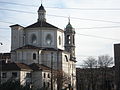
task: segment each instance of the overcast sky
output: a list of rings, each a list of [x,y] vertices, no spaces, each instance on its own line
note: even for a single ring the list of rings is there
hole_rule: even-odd
[[[80,65],[83,60],[88,57],[91,56],[98,57],[96,56],[107,54],[111,56],[113,56],[113,50],[114,52],[113,45],[115,43],[120,43],[120,0],[43,0],[43,4],[47,12],[47,16],[46,17],[48,22],[62,29],[64,29],[66,26],[68,22],[68,18],[66,17],[71,17],[71,23],[74,28],[75,28],[76,34],[76,50],[77,64]],[[0,0],[0,40],[3,44],[0,48],[0,52],[10,52],[11,42],[11,34],[9,26],[15,24],[19,24],[25,26],[29,25],[37,21],[37,11],[42,1],[38,0]],[[18,12],[14,11],[9,11],[11,10],[24,11],[29,13]],[[16,5],[18,4],[25,4],[23,5]],[[27,5],[33,5],[31,6],[25,6]]]

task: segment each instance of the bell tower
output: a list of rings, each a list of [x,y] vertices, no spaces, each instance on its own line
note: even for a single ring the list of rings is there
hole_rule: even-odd
[[[38,22],[42,21],[46,21],[45,15],[46,17],[46,11],[43,6],[42,3],[38,10]]]
[[[75,54],[75,30],[72,26],[70,22],[70,18],[69,17],[69,21],[66,27],[64,32],[65,36],[65,50],[70,53],[70,59],[74,61],[76,61]]]

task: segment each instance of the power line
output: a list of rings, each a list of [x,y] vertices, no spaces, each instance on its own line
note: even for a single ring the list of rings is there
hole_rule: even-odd
[[[103,39],[107,39],[111,40],[120,41],[120,39],[117,39],[105,37],[93,35],[84,34],[76,33],[79,35],[90,37],[101,38]]]
[[[0,8],[0,10],[12,11],[16,12],[27,13],[32,14],[36,14],[33,12],[24,11],[20,10],[16,10],[10,9]]]
[[[75,28],[76,30],[85,29],[99,29],[112,28],[120,28],[120,26],[109,26],[105,27],[93,27],[81,28]],[[13,22],[9,22],[1,21],[0,22],[6,23],[10,23],[11,24]],[[6,28],[0,27],[0,29],[8,29],[10,28]]]
[[[120,41],[120,39],[111,38],[99,36],[93,35],[84,34],[76,33],[77,34],[83,36],[91,37],[103,39],[107,39],[111,40]]]
[[[73,19],[88,20],[91,21],[95,21],[104,22],[115,23],[119,23],[120,25],[120,22],[109,21],[105,20],[98,20],[94,19],[82,18],[74,17],[70,17]],[[35,14],[37,13],[25,11],[20,10],[16,10],[10,9],[0,8],[0,10],[12,11],[16,12],[27,13],[31,14]],[[46,14],[49,16],[57,17],[68,18],[67,16],[62,16],[56,15]]]
[[[11,28],[0,28],[1,29],[5,30],[6,29],[7,30]]]
[[[117,41],[119,40],[120,42],[120,39],[111,38],[99,36],[94,35],[90,35],[86,34],[76,33],[77,34],[83,36],[91,37],[103,39],[116,40],[114,41],[118,40]],[[0,28],[1,29],[9,29],[7,28]],[[8,23],[7,21],[6,23]]]
[[[83,29],[99,29],[112,28],[120,28],[120,26],[109,26],[105,27],[93,27],[81,28],[75,28],[76,30]],[[14,24],[12,22],[0,21],[1,22],[5,23],[9,23],[12,24],[10,23]],[[8,29],[10,28],[6,28],[0,27],[0,29]]]
[[[120,22],[109,21],[105,20],[100,20],[92,19],[82,18],[74,17],[70,17],[70,18],[75,19],[85,20],[94,21],[104,22],[115,23],[120,23]],[[67,16],[62,16],[54,15],[46,14],[50,16],[59,17],[68,18]]]
[[[5,21],[1,21],[0,19],[0,22],[5,23],[11,24],[15,24],[16,23]]]
[[[22,3],[9,2],[0,1],[0,3],[9,4],[18,5],[23,6],[27,6],[32,7],[30,6],[35,7],[39,7],[35,5],[22,4]]]
[[[120,28],[120,26],[107,26],[105,27],[94,27],[82,28],[74,28],[77,29],[98,29],[111,28]]]
[[[67,9],[80,10],[120,10],[120,8],[68,8],[54,7],[45,7],[47,8],[60,9]],[[36,5],[25,4],[21,3],[9,2],[0,1],[0,3],[8,4],[17,5],[23,6],[36,7],[40,7]]]

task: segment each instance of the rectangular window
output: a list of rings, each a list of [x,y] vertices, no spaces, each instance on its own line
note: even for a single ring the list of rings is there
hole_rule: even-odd
[[[48,88],[50,86],[49,83],[50,82],[46,82],[48,83]]]
[[[48,72],[48,78],[50,78],[50,74]]]
[[[45,87],[45,82],[43,82],[43,87]]]
[[[33,60],[36,60],[36,55],[37,54],[33,53]]]
[[[7,73],[2,73],[2,78],[7,78]]]
[[[12,72],[12,77],[15,78],[17,77],[17,72]]]
[[[44,78],[46,78],[46,74],[44,72]]]
[[[26,73],[26,78],[31,78],[31,73]]]

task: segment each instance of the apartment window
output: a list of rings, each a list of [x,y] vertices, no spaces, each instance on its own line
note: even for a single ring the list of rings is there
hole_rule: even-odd
[[[12,77],[16,78],[17,76],[17,72],[12,72]]]
[[[47,82],[49,88],[50,85],[49,82]]]
[[[50,78],[50,74],[48,72],[48,78]]]
[[[33,59],[36,60],[36,53],[33,53]]]
[[[43,87],[45,87],[45,82],[43,82]]]
[[[2,73],[2,78],[6,78],[7,77],[7,73]]]
[[[44,78],[46,78],[46,73],[44,73]]]
[[[31,78],[31,73],[26,73],[26,78]]]

